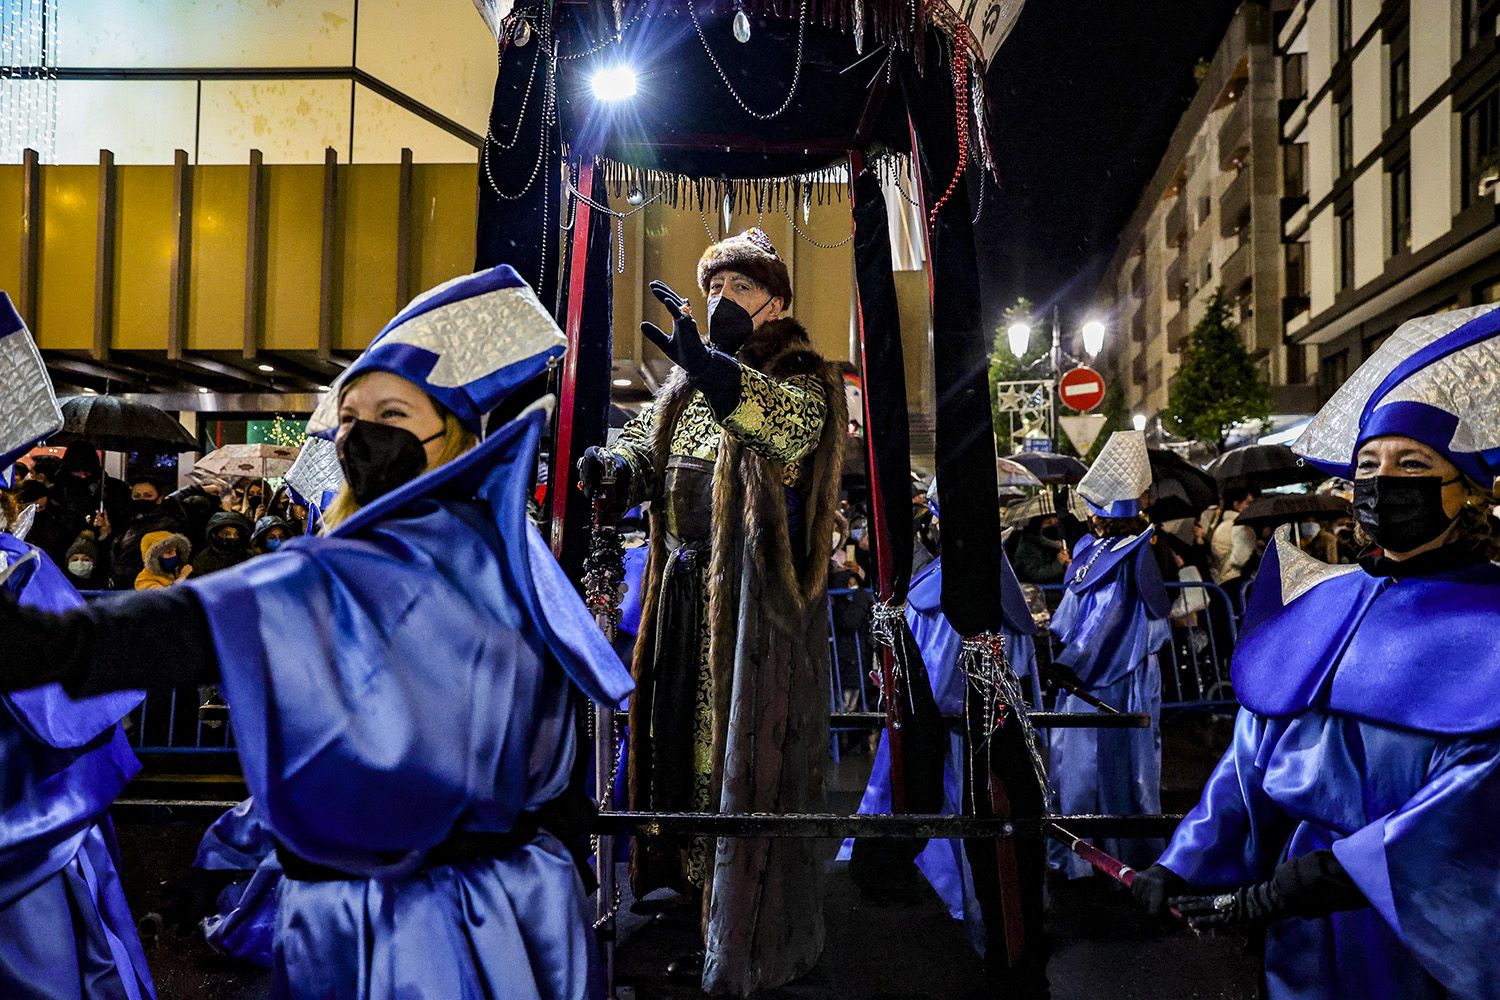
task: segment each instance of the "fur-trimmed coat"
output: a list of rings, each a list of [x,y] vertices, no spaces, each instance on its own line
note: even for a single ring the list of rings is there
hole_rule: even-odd
[[[823,390],[827,407],[815,448],[800,460],[804,508],[801,531],[792,538],[784,482],[786,469],[723,429],[715,467],[708,605],[713,716],[713,798],[721,812],[803,812],[823,809],[825,764],[829,751],[826,587],[827,551],[836,515],[847,416],[842,379],[836,368],[812,351],[805,329],[793,319],[764,323],[740,352],[741,363],[778,381],[812,374]],[[815,840],[720,838],[704,895],[706,958],[703,989],[742,997],[804,975],[817,961],[824,942],[821,889],[826,846]],[[663,513],[653,508],[651,546],[634,669],[638,681],[651,669],[662,573],[667,556]],[[674,428],[696,390],[675,370],[655,402],[650,452],[655,484],[663,481]],[[631,799],[637,799],[635,744],[632,748]],[[646,730],[632,707],[632,741]]]

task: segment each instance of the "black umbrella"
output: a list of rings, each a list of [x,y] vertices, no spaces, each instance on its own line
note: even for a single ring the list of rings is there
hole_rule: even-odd
[[[1338,497],[1326,494],[1271,494],[1252,501],[1238,517],[1236,524],[1258,528],[1284,524],[1305,520],[1349,516],[1351,509],[1350,503]]]
[[[1036,451],[1024,451],[1004,457],[1022,466],[1036,476],[1042,483],[1059,484],[1074,484],[1080,481],[1087,472],[1087,467],[1080,461],[1073,457],[1050,452]]]
[[[104,395],[65,396],[59,401],[65,423],[53,440],[84,440],[104,451],[131,451],[180,452],[201,450],[198,444],[179,422],[164,411],[152,405]]]
[[[1190,513],[1175,515],[1179,517],[1195,514],[1214,504],[1219,496],[1213,477],[1174,452],[1164,449],[1147,449],[1152,475],[1152,487],[1157,505],[1168,498],[1176,498]]]
[[[1208,470],[1221,490],[1236,486],[1256,488],[1267,488],[1324,479],[1326,474],[1307,464],[1287,446],[1278,444],[1258,444],[1239,447],[1226,452],[1208,466]]]

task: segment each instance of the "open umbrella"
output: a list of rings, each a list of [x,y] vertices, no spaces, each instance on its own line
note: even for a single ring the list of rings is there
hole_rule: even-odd
[[[1253,500],[1238,517],[1237,524],[1256,528],[1286,524],[1300,521],[1342,517],[1350,515],[1351,507],[1349,502],[1336,496],[1314,493],[1310,494],[1273,494]]]
[[[1050,452],[1034,451],[1024,451],[1004,457],[1009,461],[1013,462],[1027,469],[1043,483],[1058,483],[1073,484],[1079,482],[1087,472],[1087,467],[1080,461],[1073,457]]]
[[[997,458],[997,485],[1002,488],[1027,487],[1038,487],[1043,485],[1041,480],[1030,470],[1019,463],[1003,458]]]
[[[1164,449],[1148,449],[1152,478],[1152,492],[1158,503],[1174,497],[1189,513],[1176,516],[1191,516],[1214,504],[1219,493],[1213,477],[1174,452]],[[1180,504],[1173,504],[1174,510]]]
[[[1055,501],[1051,491],[1047,490],[1019,503],[1012,504],[1002,511],[1002,525],[1007,528],[1022,525],[1034,518],[1047,516],[1057,513]],[[1068,512],[1075,518],[1081,521],[1087,521],[1090,512],[1084,502],[1072,489],[1066,490]]]
[[[300,448],[260,443],[225,445],[206,455],[193,465],[193,472],[232,480],[247,477],[266,479],[285,476],[298,457]]]
[[[1209,465],[1208,470],[1221,490],[1236,486],[1255,488],[1267,488],[1326,479],[1326,474],[1307,464],[1288,447],[1280,444],[1255,444],[1229,450]]]
[[[104,395],[81,395],[61,398],[60,403],[64,423],[54,440],[83,440],[103,450],[124,452],[131,451],[181,452],[200,450],[199,445],[180,423],[164,411],[152,405]]]

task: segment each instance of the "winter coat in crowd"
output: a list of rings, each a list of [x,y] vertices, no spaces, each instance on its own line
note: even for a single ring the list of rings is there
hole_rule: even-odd
[[[209,518],[204,544],[193,561],[194,572],[201,576],[242,562],[250,558],[250,539],[254,529],[252,522],[244,515],[234,511],[220,511]]]
[[[131,589],[136,578],[144,567],[141,540],[148,534],[159,532],[188,535],[187,522],[178,503],[169,499],[158,503],[133,501],[130,509],[134,512],[131,519],[125,526],[115,525],[116,534],[111,544],[109,572],[111,585],[114,589]]]
[[[192,547],[185,535],[163,531],[148,533],[141,541],[141,550],[144,567],[135,580],[134,589],[143,590],[168,587],[185,579],[195,570],[189,563]]]
[[[92,527],[92,516],[101,507],[100,494],[103,489],[103,506],[112,523],[118,524],[127,522],[130,500],[130,489],[119,479],[102,474],[98,455],[93,446],[85,442],[76,441],[68,445],[64,456],[58,467],[56,480],[53,485],[52,500],[69,521],[69,531],[73,534]]]
[[[283,518],[268,514],[260,518],[255,524],[254,531],[250,542],[252,554],[261,554],[278,549],[283,541],[298,536],[294,526]],[[278,528],[281,534],[280,538],[268,537]]]
[[[1058,557],[1063,550],[1064,542],[1060,529],[1056,531],[1056,538],[1050,538],[1045,535],[1037,522],[1033,521],[1018,532],[1011,560],[1016,576],[1021,582],[1039,585],[1062,584],[1067,566]]]
[[[81,532],[66,550],[65,558],[60,564],[66,572],[68,580],[80,591],[109,589],[108,567],[100,562],[98,541],[92,531]]]
[[[27,541],[43,551],[59,566],[63,565],[65,554],[69,546],[78,533],[71,521],[53,501],[52,490],[39,480],[29,480],[21,485],[13,493],[19,513],[33,506],[37,508],[32,516],[31,526],[26,536]]]

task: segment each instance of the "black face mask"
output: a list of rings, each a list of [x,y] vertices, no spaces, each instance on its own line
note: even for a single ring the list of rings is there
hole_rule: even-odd
[[[415,434],[401,427],[356,419],[349,431],[337,440],[336,450],[339,462],[354,498],[360,505],[366,505],[420,475],[427,468],[427,460],[423,445],[443,436],[442,430],[424,439],[418,439]]]
[[[1439,476],[1402,476],[1381,475],[1354,479],[1353,515],[1355,520],[1385,551],[1406,552],[1439,538],[1454,520],[1444,511],[1441,493],[1444,486],[1459,480],[1444,480]]]
[[[709,341],[716,349],[732,355],[736,354],[754,331],[754,319],[771,302],[769,297],[752,315],[732,299],[722,296],[709,305]]]
[[[155,514],[158,510],[160,505],[157,500],[141,499],[137,498],[131,500],[130,507],[133,517],[138,518],[144,518]]]

